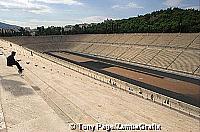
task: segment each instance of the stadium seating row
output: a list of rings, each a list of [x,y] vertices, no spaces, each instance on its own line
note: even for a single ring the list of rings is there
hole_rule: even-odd
[[[170,70],[175,71],[187,73],[199,76],[199,72],[200,60],[199,58],[200,54],[200,33],[186,33],[182,34],[174,33],[161,34],[157,33],[158,34],[92,34],[76,35],[72,35],[48,36],[41,36],[35,37],[36,36],[27,37],[16,37],[2,38],[12,42],[40,52],[57,51],[67,51],[85,54],[99,56],[123,61],[132,63],[136,63],[149,66]]]
[[[168,33],[162,34],[94,34],[73,35],[47,36],[40,36],[34,37],[36,36],[26,37],[14,37],[4,38],[4,39],[17,43],[21,45],[32,44],[48,43],[63,42],[74,42],[81,43],[79,42],[88,43],[95,43],[116,44],[123,44],[132,45],[153,46],[162,47],[183,48],[200,49],[200,37],[199,33],[186,33],[180,34],[176,33],[172,34]]]

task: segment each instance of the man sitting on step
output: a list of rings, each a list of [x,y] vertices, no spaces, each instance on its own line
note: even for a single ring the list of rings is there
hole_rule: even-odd
[[[14,57],[16,54],[16,52],[12,51],[10,56],[7,57],[7,66],[11,66],[16,65],[18,69],[18,72],[21,73],[22,73],[22,70],[24,70],[20,65],[15,59]]]

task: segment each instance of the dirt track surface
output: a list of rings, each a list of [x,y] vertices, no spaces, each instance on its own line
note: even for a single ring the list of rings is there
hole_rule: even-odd
[[[128,69],[123,69],[125,68],[118,67],[111,65],[107,65],[106,64],[99,62],[96,60],[80,56],[67,53],[63,53],[53,52],[54,55],[62,57],[77,63],[88,68],[94,69],[99,71],[103,71],[121,76],[147,84],[157,87],[161,89],[170,91],[176,94],[180,94],[183,95],[191,101],[191,100],[197,104],[199,104],[200,102],[200,85],[195,84],[188,82],[183,81],[170,78],[166,77],[161,77],[153,75],[146,73],[139,72]],[[100,66],[98,65],[102,65],[102,66]],[[104,65],[105,65],[107,66],[103,66]]]
[[[128,70],[122,68],[116,67],[112,67],[110,68],[106,68],[103,70],[110,72],[130,78],[134,80],[138,80],[142,82],[150,84],[154,86],[155,86],[178,93],[182,94],[187,95],[196,99],[198,99],[200,95],[200,86],[199,86],[195,84],[190,83],[181,81],[180,80],[176,80],[168,78],[161,78],[149,75],[143,73],[139,73],[134,71]]]

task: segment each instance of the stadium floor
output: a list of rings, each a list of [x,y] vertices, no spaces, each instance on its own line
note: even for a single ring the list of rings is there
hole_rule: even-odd
[[[185,79],[180,79],[170,78],[168,75],[167,77],[162,75],[155,74],[142,71],[136,71],[133,69],[118,66],[97,60],[93,58],[89,58],[82,56],[77,55],[68,53],[66,52],[49,52],[50,55],[75,63],[82,66],[108,75],[122,80],[142,87],[165,95],[185,102],[199,107],[200,105],[200,85],[196,82],[195,81],[197,80],[191,81],[182,81]]]

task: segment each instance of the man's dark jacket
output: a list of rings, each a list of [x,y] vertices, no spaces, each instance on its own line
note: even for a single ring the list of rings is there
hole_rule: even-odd
[[[15,60],[13,55],[11,55],[7,57],[7,66],[11,66],[15,64],[16,64],[16,60]]]

